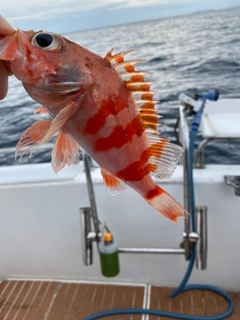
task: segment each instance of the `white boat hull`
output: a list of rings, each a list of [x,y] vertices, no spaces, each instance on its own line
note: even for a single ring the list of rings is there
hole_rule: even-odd
[[[94,245],[94,262],[92,266],[84,266],[82,258],[82,249],[80,231],[80,217],[79,208],[89,206],[85,175],[81,162],[63,170],[56,176],[49,164],[25,165],[0,168],[0,279],[15,278],[91,280],[108,280],[101,275],[98,253]],[[194,270],[189,283],[207,283],[231,290],[236,290],[240,288],[240,257],[239,253],[240,243],[239,235],[240,223],[240,198],[234,195],[234,190],[225,184],[224,175],[240,175],[240,166],[210,165],[203,169],[194,170],[196,205],[203,205],[208,207],[208,259],[207,270],[203,271]],[[154,210],[134,191],[129,188],[114,198],[109,195],[103,183],[99,169],[95,168],[92,172],[95,193],[99,217],[101,221],[106,221],[118,242],[120,247],[153,247],[157,248],[168,247],[178,248],[182,240],[183,226],[183,220],[177,225],[169,221]],[[188,263],[183,255],[139,254],[120,254],[120,274],[113,280],[117,282],[152,283],[156,284],[178,286],[186,270]],[[172,178],[167,181],[161,182],[161,186],[182,204],[183,202],[183,168],[179,165]]]

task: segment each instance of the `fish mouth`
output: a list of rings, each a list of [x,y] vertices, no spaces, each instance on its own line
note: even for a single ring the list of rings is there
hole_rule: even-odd
[[[53,83],[44,84],[40,84],[36,85],[37,92],[38,91],[39,91],[45,94],[64,95],[74,93],[79,91],[82,90],[83,86],[83,84],[82,83],[74,82],[60,82],[56,83],[52,82]]]

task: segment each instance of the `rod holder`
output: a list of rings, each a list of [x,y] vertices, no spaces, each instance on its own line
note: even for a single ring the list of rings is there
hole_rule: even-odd
[[[97,239],[96,238],[96,233],[92,231],[91,222],[91,209],[90,207],[86,207],[84,208],[80,208],[80,213],[81,229],[82,247],[82,251],[83,261],[84,265],[92,265],[93,263],[93,253],[92,242]]]
[[[103,225],[102,224],[98,217],[97,209],[91,176],[90,160],[88,155],[84,152],[83,157],[85,170],[89,197],[90,203],[90,207],[84,207],[80,208],[81,233],[82,245],[82,249],[83,263],[86,265],[93,265],[93,242],[96,242],[99,253],[100,254],[102,271],[103,275],[110,277],[114,276],[118,274],[119,270],[118,253],[134,253],[161,254],[185,254],[186,257],[186,248],[124,248],[118,248],[115,241],[111,245],[107,245],[103,246],[104,228],[106,231],[111,233],[108,227],[104,223],[104,227],[99,227]],[[189,220],[187,224],[187,228],[186,236],[188,239],[189,233]],[[190,247],[190,242],[186,238],[187,247]],[[187,215],[186,220],[190,219]],[[187,252],[187,257],[189,254]]]
[[[197,206],[196,205],[194,215],[195,213],[195,225],[196,233],[198,236],[198,238],[195,244],[196,262],[196,268],[201,270],[205,270],[207,267],[207,207],[205,206]]]
[[[236,197],[237,196],[240,196],[240,176],[235,176],[228,175],[224,176],[224,177],[226,184],[234,188],[235,192]]]

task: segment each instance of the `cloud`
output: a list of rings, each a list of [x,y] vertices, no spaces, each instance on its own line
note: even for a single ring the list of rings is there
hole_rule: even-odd
[[[197,10],[209,9],[214,9],[217,3],[218,8],[220,3],[228,3],[232,1],[240,1],[238,0],[212,0],[212,3],[207,0],[60,0],[56,1],[42,0],[1,0],[1,13],[15,28],[19,28],[24,30],[33,29],[40,29],[51,30],[55,32],[66,32],[86,29],[90,29],[114,25],[162,18],[176,15],[187,14]]]
[[[174,3],[180,3],[191,2],[194,0],[89,0],[85,1],[73,0],[60,0],[52,2],[39,0],[32,1],[32,0],[14,0],[10,1],[4,1],[1,5],[1,14],[10,20],[14,20],[33,19],[39,20],[44,19],[44,20],[53,18],[54,19],[65,13],[73,13],[83,14],[84,12],[99,9],[104,9],[111,10],[119,8],[126,8],[143,7],[157,5],[164,5]]]
[[[111,4],[115,6],[126,2],[125,0],[114,0],[116,1],[108,0],[104,0],[100,1],[96,0],[92,0],[81,2],[78,0],[61,0],[49,3],[49,1],[43,1],[37,0],[33,1],[25,0],[17,1],[12,0],[8,6],[6,3],[1,8],[1,14],[10,20],[21,20],[26,19],[45,20],[53,18],[54,19],[62,15],[71,13],[73,14],[77,12],[81,14],[82,13],[95,9],[103,8]]]

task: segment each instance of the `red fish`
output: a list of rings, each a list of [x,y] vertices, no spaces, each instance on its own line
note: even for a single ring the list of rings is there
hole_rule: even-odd
[[[125,183],[138,192],[151,205],[158,211],[175,223],[179,217],[183,217],[186,210],[165,191],[153,182],[152,176],[162,179],[168,179],[174,171],[183,149],[167,140],[159,137],[158,126],[159,117],[156,113],[154,95],[150,88],[152,83],[145,80],[145,76],[150,73],[135,70],[135,65],[144,60],[124,60],[126,54],[133,50],[113,54],[113,49],[103,58],[57,34],[49,32],[38,32],[17,30],[14,34],[0,37],[0,59],[10,61],[10,67],[14,75],[22,82],[25,89],[32,98],[43,106],[37,109],[37,113],[48,112],[53,120],[41,120],[37,121],[23,133],[16,147],[16,154],[24,147],[32,151],[58,133],[52,153],[52,167],[56,173],[67,164],[71,166],[78,154],[80,146],[99,164],[105,184],[111,194],[115,194],[123,190]]]

